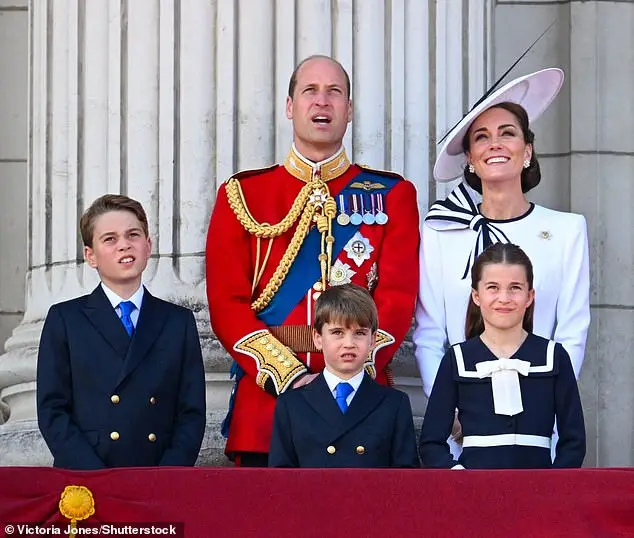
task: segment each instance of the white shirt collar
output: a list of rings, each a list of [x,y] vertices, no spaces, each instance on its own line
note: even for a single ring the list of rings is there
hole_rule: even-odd
[[[102,282],[101,281],[101,286],[106,296],[112,305],[112,307],[116,309],[122,301],[127,300],[122,298]],[[140,311],[143,297],[144,293],[144,288],[142,283],[135,292],[128,300],[132,302],[135,306],[138,312]]]
[[[342,382],[346,382],[350,384],[354,390],[352,394],[355,394],[364,378],[365,373],[364,368],[358,373],[351,378],[347,380],[342,379],[337,376],[326,368],[323,371],[323,375],[330,390],[333,395],[335,394],[336,386]]]
[[[305,163],[317,170],[324,164],[335,159],[344,151],[344,147],[343,142],[338,151],[329,157],[321,161],[317,162],[312,161],[307,158],[299,152],[294,143],[293,142],[292,146],[294,153]]]

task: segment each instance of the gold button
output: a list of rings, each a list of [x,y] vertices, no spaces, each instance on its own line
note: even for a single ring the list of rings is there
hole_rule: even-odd
[[[357,446],[356,449],[356,453],[360,455],[364,454],[365,452],[365,448],[362,446]]]
[[[118,395],[114,394],[111,397],[111,402],[114,404],[118,404],[120,401],[120,397]]]
[[[120,438],[120,434],[118,432],[114,431],[110,433],[110,436],[111,440],[116,441]]]
[[[151,397],[149,400],[149,402],[151,405],[155,405],[157,401],[155,397]]]
[[[265,345],[269,343],[269,339],[267,337],[263,337],[258,341],[263,345]]]
[[[313,288],[314,290],[319,292],[323,291],[323,289],[322,282],[316,282],[313,286]]]
[[[148,440],[151,442],[155,442],[156,440],[156,435],[154,433],[150,433],[148,436]]]
[[[315,300],[315,301],[320,297],[321,293],[320,292],[317,292],[313,293],[313,300]]]
[[[280,350],[276,348],[275,348],[271,351],[271,355],[274,357],[276,357],[280,355]]]
[[[336,450],[337,449],[333,446],[331,445],[327,447],[327,452],[332,455],[333,454],[335,454]]]

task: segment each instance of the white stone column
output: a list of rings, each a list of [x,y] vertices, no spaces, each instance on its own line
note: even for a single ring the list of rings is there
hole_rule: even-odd
[[[6,344],[7,353],[0,358],[0,398],[5,424],[0,427],[0,464],[50,464],[50,457],[37,431],[35,403],[35,379],[37,347],[43,321],[50,304],[91,291],[98,281],[97,274],[83,263],[83,249],[77,228],[80,215],[95,198],[107,192],[125,193],[141,201],[147,211],[155,246],[143,281],[154,294],[192,308],[196,314],[204,350],[210,407],[210,424],[204,458],[212,462],[223,442],[215,432],[224,412],[230,388],[226,356],[211,338],[204,286],[204,243],[215,190],[214,182],[216,97],[216,2],[197,0],[140,0],[117,2],[85,2],[78,0],[38,0],[30,3],[30,115],[29,192],[30,215],[26,310],[23,321]]]
[[[433,34],[435,78],[435,87],[432,95],[433,103],[432,107],[436,113],[432,119],[434,127],[433,137],[434,141],[440,141],[482,95],[493,80],[492,58],[489,42],[492,35],[493,10],[491,0],[483,0],[476,2],[469,2],[461,0],[449,0],[435,3]],[[434,184],[432,191],[438,199],[446,197],[460,181]],[[430,160],[432,169],[436,154],[442,143],[431,147]],[[430,170],[430,180],[433,184],[433,178]]]
[[[26,239],[27,235],[26,198],[28,137],[28,121],[27,117],[28,33],[29,16],[26,0],[0,0],[0,89],[0,184],[0,243],[3,254],[0,258],[0,345],[9,337],[24,315],[25,276],[27,260]]]
[[[288,79],[296,63],[310,54],[330,54],[339,59],[351,74],[355,117],[344,142],[355,161],[402,173],[416,184],[423,215],[435,194],[431,177],[436,137],[461,117],[467,102],[461,81],[464,73],[469,73],[469,91],[486,79],[486,11],[461,0],[449,0],[441,5],[415,0],[380,1],[326,0],[267,0],[230,2],[222,0],[124,0],[120,1],[30,0],[30,51],[29,248],[25,318],[6,344],[7,353],[0,358],[0,403],[6,423],[0,427],[0,465],[51,463],[36,427],[35,382],[37,346],[44,318],[50,304],[88,292],[97,284],[97,275],[85,265],[77,227],[80,215],[95,198],[106,192],[122,192],[140,200],[148,212],[154,251],[144,279],[152,293],[194,309],[203,345],[208,392],[208,425],[200,463],[222,463],[219,423],[225,413],[230,387],[228,376],[229,359],[210,331],[205,294],[204,270],[206,233],[218,186],[239,169],[266,166],[283,159],[291,143],[291,126],[284,113]],[[398,385],[410,392],[416,413],[420,415],[425,404],[409,342],[398,353],[394,369]],[[461,105],[443,105],[436,115],[438,96]],[[447,23],[457,13],[462,23]]]

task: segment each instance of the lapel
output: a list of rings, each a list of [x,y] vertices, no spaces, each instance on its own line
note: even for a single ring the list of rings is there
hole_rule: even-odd
[[[365,373],[362,382],[349,407],[345,414],[342,414],[322,374],[321,374],[301,392],[311,407],[332,426],[329,442],[334,442],[366,418],[385,398],[385,391]]]
[[[367,417],[385,398],[386,392],[366,373],[358,390],[345,414],[342,415],[343,419],[340,423],[340,427],[333,438],[333,441],[346,433],[355,427]],[[338,409],[337,405],[331,395],[332,399]]]
[[[301,393],[304,397],[309,405],[325,420],[333,427],[338,427],[342,421],[343,416],[327,384],[323,374],[321,374],[303,389]]]
[[[100,285],[99,284],[88,297],[83,308],[85,315],[95,328],[104,338],[108,343],[117,353],[121,358],[125,357],[130,345],[130,339],[122,323]]]
[[[117,383],[119,385],[132,373],[144,358],[161,333],[168,317],[168,309],[164,307],[163,303],[150,294],[146,287],[144,290],[143,298],[138,320],[132,339],[129,343],[126,358]],[[119,320],[119,324],[123,327]]]

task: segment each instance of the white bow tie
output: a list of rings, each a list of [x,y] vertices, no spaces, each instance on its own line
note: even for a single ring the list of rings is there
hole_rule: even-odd
[[[481,362],[476,364],[476,369],[479,378],[492,377],[492,388],[495,412],[496,414],[512,416],[523,412],[523,408],[518,373],[524,376],[528,375],[530,367],[530,362],[514,359],[501,358],[496,360]]]

